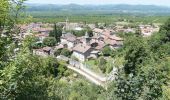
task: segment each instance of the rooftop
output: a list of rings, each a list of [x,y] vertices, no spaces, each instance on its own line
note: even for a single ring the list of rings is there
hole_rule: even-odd
[[[92,47],[88,45],[84,45],[80,43],[81,44],[76,45],[73,49],[73,51],[77,51],[83,53],[87,52],[87,51]]]

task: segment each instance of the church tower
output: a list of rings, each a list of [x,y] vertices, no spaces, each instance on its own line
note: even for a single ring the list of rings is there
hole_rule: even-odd
[[[71,29],[69,27],[69,20],[70,19],[66,18],[66,30],[67,30]]]

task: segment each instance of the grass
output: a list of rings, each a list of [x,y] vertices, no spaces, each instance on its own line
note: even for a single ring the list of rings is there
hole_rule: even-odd
[[[96,60],[91,60],[84,62],[88,65],[88,69],[89,68],[95,72],[99,73],[100,74],[109,74],[110,72],[113,68],[113,58],[109,57],[107,58],[107,62],[105,66],[106,68],[107,66],[106,71],[106,73],[102,73],[102,72],[98,66],[96,62]]]
[[[87,64],[88,68],[97,73],[102,74],[103,74],[99,68],[96,64],[96,61],[94,60],[90,60],[85,62]]]

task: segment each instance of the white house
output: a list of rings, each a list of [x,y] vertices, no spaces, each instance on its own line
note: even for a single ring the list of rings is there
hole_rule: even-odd
[[[77,41],[76,36],[72,35],[74,34],[68,33],[67,34],[63,34],[61,37],[61,44],[64,44],[62,45],[66,44],[68,49],[72,49],[76,44],[77,43],[76,39]]]
[[[35,49],[33,50],[33,54],[41,56],[46,57],[50,55],[53,55],[52,48],[50,47],[46,47],[39,49]]]
[[[89,55],[90,57],[91,48],[92,47],[87,45],[81,44],[76,45],[73,49],[73,53],[72,56],[73,56],[77,58],[82,62],[84,62]]]

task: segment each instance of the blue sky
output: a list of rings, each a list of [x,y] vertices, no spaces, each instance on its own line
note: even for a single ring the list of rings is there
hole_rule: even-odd
[[[33,3],[48,4],[68,4],[72,3],[79,4],[91,4],[95,5],[102,4],[137,4],[152,5],[157,5],[166,6],[170,6],[170,0],[30,0],[26,1],[29,3]]]

